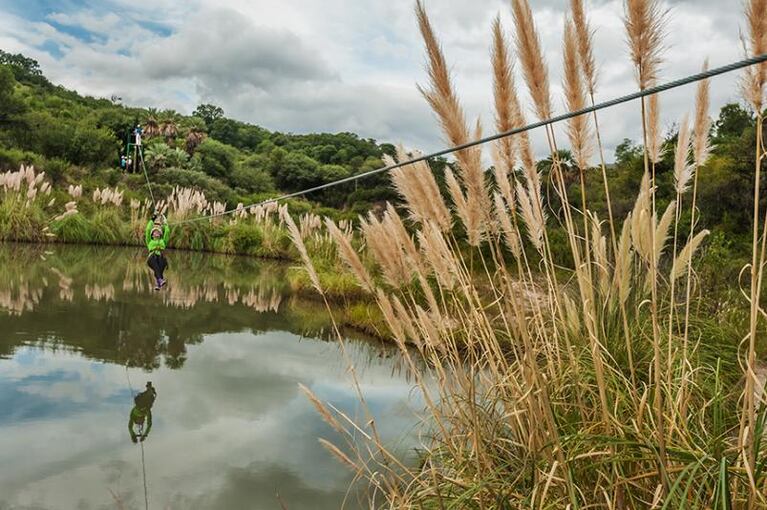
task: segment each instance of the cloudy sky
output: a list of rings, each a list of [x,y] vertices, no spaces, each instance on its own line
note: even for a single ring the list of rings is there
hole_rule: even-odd
[[[55,82],[94,96],[121,96],[126,104],[170,108],[189,114],[200,101],[220,104],[229,116],[276,130],[295,132],[351,131],[383,141],[401,142],[410,147],[431,150],[441,148],[441,137],[433,118],[416,89],[416,83],[425,83],[423,51],[413,14],[413,0],[0,0],[0,49],[24,53],[39,60],[46,74]],[[482,117],[488,133],[491,129],[491,77],[488,54],[491,19],[500,13],[508,32],[511,28],[509,0],[428,0],[424,1],[451,64],[459,93],[469,117]],[[742,58],[738,32],[742,25],[740,0],[664,0],[670,12],[663,79],[674,79],[698,71],[707,56],[715,67]],[[595,31],[600,70],[599,101],[636,90],[622,28],[623,0],[586,0]],[[560,90],[561,33],[568,0],[531,0],[552,75],[554,102],[561,114],[563,107]],[[638,138],[637,107],[633,104],[603,113],[604,134],[610,150],[625,137]],[[662,96],[664,126],[670,128],[692,107],[694,88],[685,88]],[[738,99],[737,76],[718,77],[712,86],[714,108]]]

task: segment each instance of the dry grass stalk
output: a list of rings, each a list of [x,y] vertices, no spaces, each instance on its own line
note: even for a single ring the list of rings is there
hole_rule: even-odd
[[[641,90],[651,87],[657,80],[660,65],[662,61],[663,43],[666,13],[663,11],[659,0],[626,0],[624,23],[627,34],[631,57],[634,64],[636,79]]]
[[[690,161],[691,139],[690,126],[688,117],[686,114],[680,126],[675,154],[674,171],[674,179],[675,189],[678,195],[684,194],[687,190],[695,169],[694,165]]]
[[[493,42],[491,56],[494,78],[494,94],[496,117],[496,127],[498,134],[510,131],[515,125],[513,97],[516,93],[513,72],[513,65],[501,24],[500,17],[496,17],[492,24]],[[509,171],[513,170],[516,158],[515,137],[505,137],[495,142],[495,148],[500,155],[499,159]]]
[[[712,123],[709,116],[710,100],[710,84],[709,80],[702,80],[697,84],[695,114],[693,134],[693,157],[696,168],[702,167],[707,162],[711,152],[710,132]],[[708,70],[708,59],[705,60],[702,70],[704,72]]]
[[[343,260],[352,271],[361,286],[370,293],[374,292],[374,288],[371,277],[361,261],[356,251],[352,246],[350,238],[338,228],[333,220],[329,218],[325,218],[325,224],[329,234],[334,241],[339,250],[339,254]]]
[[[760,202],[762,161],[764,157],[763,124],[764,89],[767,78],[767,65],[763,64],[747,69],[742,89],[744,97],[756,111],[756,136],[753,224],[750,293],[750,312],[748,342],[745,366],[746,385],[744,389],[743,408],[739,434],[740,444],[745,466],[749,473],[754,474],[757,463],[754,437],[757,424],[755,394],[756,377],[755,372],[757,335],[761,306],[759,302],[761,296],[767,237],[762,232],[760,245],[759,225],[760,221]],[[749,29],[749,51],[752,56],[767,53],[767,0],[749,0],[746,5],[746,17]],[[749,508],[753,508],[754,498],[749,496]],[[767,231],[767,220],[763,227]]]
[[[392,286],[397,288],[409,283],[414,266],[410,264],[407,256],[403,250],[399,232],[390,231],[390,225],[378,220],[374,214],[370,212],[367,219],[360,217],[360,227],[369,250],[381,267],[386,281]]]
[[[544,255],[544,243],[545,219],[541,217],[539,211],[543,210],[539,200],[536,204],[537,197],[533,197],[522,185],[518,183],[516,193],[520,211],[527,228],[528,235],[533,245],[540,254]]]
[[[660,124],[660,114],[659,95],[653,94],[648,100],[647,139],[647,151],[650,161],[654,164],[660,163],[663,157],[663,142]]]
[[[318,438],[320,444],[326,449],[343,464],[353,471],[359,471],[360,468],[344,453],[336,446],[323,438]]]
[[[696,235],[695,235],[679,253],[674,260],[670,275],[670,280],[676,280],[682,276],[690,265],[692,257],[704,239],[710,232],[707,230],[703,230]]]
[[[419,89],[439,118],[446,138],[451,145],[456,146],[468,143],[471,139],[470,131],[466,123],[463,110],[454,92],[447,64],[428,17],[420,0],[416,1],[416,13],[420,29],[427,51],[428,71],[430,79],[430,89],[419,87]],[[461,217],[466,223],[467,231],[483,233],[484,229],[483,222],[488,216],[490,202],[484,186],[484,170],[482,164],[480,146],[456,152],[461,182],[466,189],[466,215]],[[480,242],[476,236],[469,241],[476,247]]]
[[[522,248],[520,242],[520,234],[513,224],[503,198],[500,194],[496,193],[494,196],[495,211],[502,231],[505,243],[514,256],[519,260],[522,256]]]
[[[309,256],[299,230],[294,221],[288,212],[287,211],[287,207],[279,210],[281,217],[287,227],[289,235],[294,244],[298,250],[313,286],[321,295],[323,291],[320,282],[319,277],[316,272],[313,262]]]
[[[759,56],[767,53],[767,7],[767,0],[746,0],[745,12],[748,30],[747,51],[748,56]],[[758,65],[746,68],[744,78],[741,85],[743,95],[756,113],[761,113],[765,103],[765,86],[767,82],[767,63],[762,63]]]
[[[579,61],[584,77],[589,94],[594,95],[596,91],[597,83],[597,67],[593,51],[593,33],[590,28],[583,4],[583,0],[571,0],[570,4],[573,21],[576,33]]]
[[[711,121],[709,116],[710,98],[710,85],[709,80],[703,80],[697,85],[696,98],[694,135],[693,148],[693,158],[695,166],[691,212],[690,230],[688,238],[689,245],[695,236],[697,209],[697,199],[698,181],[701,167],[707,162],[711,149],[710,137]],[[687,274],[685,296],[685,310],[683,344],[683,356],[686,360],[688,349],[688,344],[690,309],[690,302],[692,283],[692,257],[690,257],[687,266]],[[703,66],[704,71],[709,67],[707,58]]]
[[[574,25],[568,21],[565,25],[565,33],[563,46],[564,60],[564,88],[567,107],[570,112],[582,110],[586,105],[586,97],[578,58],[577,37]],[[593,153],[593,146],[591,142],[591,135],[588,115],[582,115],[568,120],[568,127],[567,131],[575,161],[581,171],[589,168],[589,161]]]
[[[432,222],[427,222],[417,234],[419,245],[423,254],[424,260],[429,264],[432,271],[442,286],[451,291],[455,285],[457,276],[459,272],[457,263],[444,237],[439,229]]]
[[[394,169],[391,174],[394,185],[398,192],[404,199],[412,221],[419,223],[429,220],[435,223],[444,231],[450,230],[452,223],[450,214],[442,199],[437,183],[431,170],[426,162],[422,161]],[[399,163],[411,159],[401,146],[397,148]],[[394,164],[393,160],[387,159],[386,165]]]
[[[549,86],[548,71],[543,54],[540,41],[528,0],[512,0],[512,8],[516,31],[515,38],[518,56],[522,65],[523,73],[535,106],[536,114],[541,120],[550,118],[552,114],[551,101]]]

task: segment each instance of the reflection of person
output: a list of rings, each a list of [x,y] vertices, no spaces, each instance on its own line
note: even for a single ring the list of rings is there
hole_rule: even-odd
[[[149,255],[147,262],[148,266],[153,270],[156,283],[155,290],[160,290],[166,283],[164,276],[164,271],[168,267],[168,263],[163,253],[167,246],[170,234],[170,229],[163,215],[155,214],[148,223],[145,230],[145,240]]]
[[[151,409],[156,398],[157,393],[151,382],[147,382],[145,390],[134,397],[134,406],[130,413],[128,427],[131,439],[135,443],[139,440],[143,442],[149,434],[152,427],[152,416]]]

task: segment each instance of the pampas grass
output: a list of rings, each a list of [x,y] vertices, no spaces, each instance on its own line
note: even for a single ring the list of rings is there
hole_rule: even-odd
[[[371,279],[372,294],[424,401],[421,457],[416,465],[402,466],[375,434],[376,421],[368,416],[359,424],[324,403],[312,403],[342,426],[343,447],[326,443],[332,454],[370,483],[371,506],[386,508],[605,508],[747,508],[749,501],[762,501],[767,475],[762,468],[764,451],[757,434],[753,393],[737,400],[743,386],[754,388],[752,348],[748,352],[746,384],[741,386],[731,364],[724,374],[725,354],[717,351],[721,335],[712,319],[686,308],[684,323],[676,316],[673,285],[687,273],[686,307],[689,303],[692,260],[708,234],[707,230],[682,232],[682,199],[692,180],[693,204],[700,167],[708,150],[708,85],[700,86],[693,129],[685,120],[677,145],[673,182],[656,181],[650,162],[660,160],[660,144],[652,148],[650,131],[659,124],[659,108],[643,104],[642,126],[645,139],[645,168],[633,210],[623,220],[619,235],[604,235],[601,221],[582,199],[583,232],[577,231],[557,160],[553,168],[565,222],[557,226],[545,216],[540,184],[528,140],[520,136],[513,141],[525,178],[515,178],[508,145],[497,144],[493,153],[496,186],[483,180],[481,190],[472,190],[459,157],[457,170],[446,169],[446,183],[454,205],[452,212],[467,229],[444,229],[426,210],[421,182],[401,174],[397,185],[412,223],[413,236],[390,204],[382,217],[370,215],[361,222],[365,246],[354,255],[374,263],[384,277]],[[657,78],[663,21],[659,1],[627,1],[627,29],[640,88],[645,88]],[[425,94],[447,134],[450,128],[465,138],[470,136],[448,77],[445,60],[421,2],[416,9],[430,64],[433,85]],[[528,2],[513,1],[519,57],[539,117],[545,107],[546,74]],[[498,21],[492,25],[496,128],[516,126],[522,117],[510,69],[512,60]],[[571,104],[585,104],[592,87],[582,67],[580,41],[591,41],[582,11],[568,27],[564,43]],[[472,231],[472,197],[486,195],[493,206]],[[759,251],[752,269],[752,292],[758,297],[764,251]],[[664,196],[677,196],[660,212],[655,200],[660,185]],[[552,246],[553,233],[567,238],[568,253]],[[335,235],[338,253],[348,252],[349,237]],[[688,239],[678,254],[672,236]],[[551,150],[557,149],[552,129],[547,131]],[[697,343],[687,346],[688,326]],[[758,300],[752,299],[752,313],[759,314]]]
[[[537,115],[541,120],[550,118],[552,114],[551,99],[549,87],[548,71],[543,54],[540,41],[528,0],[511,0],[513,15],[516,31],[515,38],[517,51],[522,67],[525,79],[528,85]]]
[[[662,62],[663,43],[665,24],[665,15],[659,0],[626,0],[624,23],[627,34],[632,62],[634,64],[636,80],[641,90],[654,86],[658,77],[659,69]]]
[[[572,112],[581,110],[586,107],[586,99],[578,56],[578,43],[575,26],[569,20],[565,24],[563,49],[564,59],[564,88],[567,107]],[[569,137],[574,159],[582,174],[589,166],[589,161],[592,156],[593,149],[588,118],[585,114],[568,120],[568,128],[567,133]]]
[[[430,88],[418,88],[439,118],[446,139],[453,146],[463,145],[471,140],[470,131],[466,123],[463,110],[455,94],[445,58],[420,0],[416,4],[416,14],[420,30],[424,40],[427,52],[427,68],[430,80]],[[470,234],[470,244],[477,246],[480,242],[489,209],[489,199],[484,186],[484,174],[481,158],[481,148],[476,147],[456,152],[456,156],[461,184],[466,189],[465,208],[460,216]],[[455,193],[452,198],[457,199]]]

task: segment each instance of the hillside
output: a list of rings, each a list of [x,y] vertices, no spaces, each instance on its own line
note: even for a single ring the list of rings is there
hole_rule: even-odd
[[[143,177],[120,171],[120,156],[124,152],[133,128],[140,123],[144,129],[145,158],[147,170],[160,195],[167,195],[174,186],[194,187],[204,191],[207,197],[233,206],[239,202],[248,203],[282,192],[293,192],[380,167],[383,153],[394,154],[394,147],[350,133],[297,134],[273,132],[261,127],[227,118],[219,107],[207,104],[199,106],[191,117],[172,111],[122,106],[118,98],[102,99],[84,96],[51,83],[42,73],[37,62],[22,55],[14,55],[0,51],[0,170],[17,170],[20,164],[32,164],[52,179],[54,185],[84,185],[86,190],[100,186],[118,186],[142,194]],[[325,206],[364,212],[374,202],[393,198],[386,176],[366,180],[364,190],[353,185],[315,194],[308,198]]]

